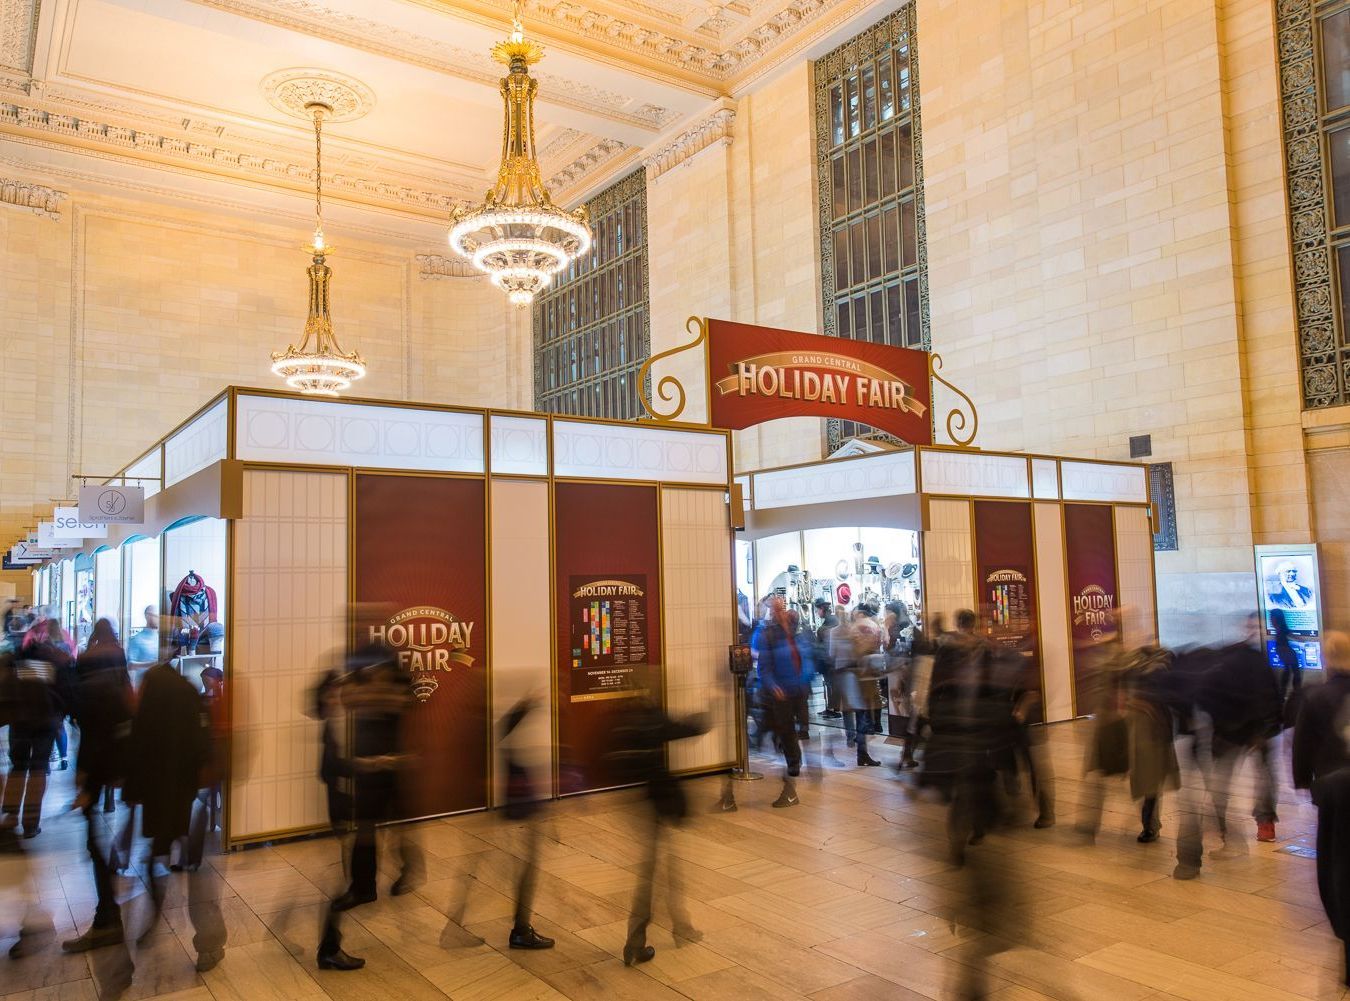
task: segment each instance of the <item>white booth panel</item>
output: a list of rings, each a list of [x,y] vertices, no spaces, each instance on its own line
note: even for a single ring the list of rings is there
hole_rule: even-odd
[[[168,487],[213,463],[227,457],[227,400],[222,399],[166,440],[164,447],[164,486]]]
[[[1059,499],[1059,490],[1057,460],[1051,459],[1033,458],[1032,463],[1033,494],[1036,499]]]
[[[1064,541],[1060,505],[1052,503],[1033,504],[1034,529],[1036,546],[1037,595],[1044,692],[1044,720],[1050,722],[1072,719],[1074,715],[1072,665],[1069,643],[1068,602],[1063,549]]]
[[[235,524],[235,568],[231,585],[234,608],[230,654],[233,724],[228,820],[231,839],[327,826],[327,809],[323,785],[316,780],[321,724],[307,716],[310,694],[321,672],[340,658],[346,644],[347,576],[347,476],[341,473],[251,469],[244,474],[244,518]]]
[[[237,406],[236,458],[243,460],[401,470],[474,473],[484,472],[483,414],[475,413],[240,395]]]
[[[160,449],[156,447],[125,470],[123,485],[143,487],[146,499],[159,492],[162,488],[161,479],[163,474]]]
[[[560,477],[649,481],[671,483],[725,485],[728,480],[726,439],[720,434],[654,428],[640,424],[613,425],[554,420],[554,475]]]
[[[759,615],[754,603],[767,595],[777,575],[786,571],[788,565],[804,566],[804,555],[802,545],[802,532],[793,531],[754,540],[754,565],[756,593],[750,596],[752,600],[752,615]]]
[[[754,474],[754,509],[762,510],[811,504],[910,494],[916,490],[914,451],[904,450],[860,458],[821,463],[800,467]]]
[[[94,614],[95,621],[106,617],[111,622],[121,639],[120,603],[121,593],[121,555],[118,549],[102,549],[94,555],[95,575],[95,591]]]
[[[921,453],[922,493],[962,496],[1029,498],[1028,463],[1024,457],[975,452],[944,451],[923,449]]]
[[[552,618],[548,612],[553,606],[551,576],[546,571],[550,561],[549,490],[546,481],[500,480],[491,483],[491,627],[489,660],[492,674],[492,717],[498,721],[522,698],[535,695],[539,704],[504,742],[514,758],[532,770],[540,788],[551,791],[552,773]],[[505,802],[506,770],[498,767],[495,771],[494,805]],[[522,572],[535,567],[540,572]]]
[[[957,610],[974,608],[973,546],[970,502],[966,500],[933,499],[929,503],[928,527],[924,534],[923,575],[925,603],[925,628],[933,630],[936,617],[941,616],[947,629],[954,628],[954,616]]]
[[[539,476],[548,476],[547,421],[540,418],[491,415],[490,420],[490,465],[492,474],[509,474]]]
[[[1069,501],[1083,500],[1109,502],[1146,503],[1150,500],[1145,467],[1136,465],[1123,465],[1074,461],[1060,461],[1063,490],[1063,499]]]
[[[727,509],[721,495],[713,491],[665,488],[661,492],[662,540],[662,597],[664,630],[666,703],[669,711],[676,717],[708,712],[709,731],[703,735],[670,744],[670,766],[678,772],[729,764],[735,760],[736,724],[732,678],[727,667],[727,648],[736,636],[734,610],[728,593],[733,574]]]
[[[1114,513],[1119,595],[1124,643],[1130,648],[1155,642],[1157,638],[1154,605],[1154,560],[1153,537],[1146,507],[1117,507]]]

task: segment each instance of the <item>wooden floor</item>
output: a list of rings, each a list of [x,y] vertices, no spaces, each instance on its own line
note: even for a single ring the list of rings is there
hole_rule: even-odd
[[[1198,881],[1175,882],[1172,799],[1164,801],[1162,841],[1138,846],[1136,813],[1121,784],[1112,785],[1103,832],[1092,847],[1074,833],[1083,724],[1060,724],[1049,732],[1058,777],[1058,827],[1034,831],[1028,822],[986,840],[963,870],[947,864],[943,806],[913,794],[890,768],[825,767],[801,779],[799,807],[770,809],[779,785],[771,758],[757,759],[766,781],[736,784],[737,812],[714,812],[721,781],[707,778],[690,784],[696,815],[669,842],[682,870],[689,910],[704,939],[676,947],[659,885],[652,963],[626,969],[619,958],[641,847],[638,807],[630,793],[575,798],[554,806],[548,815],[534,922],[558,947],[538,954],[507,950],[518,829],[486,814],[424,824],[417,829],[427,854],[428,880],[416,893],[357,908],[346,916],[344,946],[369,964],[357,973],[318,972],[314,959],[322,901],[341,883],[338,847],[331,839],[305,841],[215,856],[203,878],[220,903],[230,935],[224,961],[203,976],[196,974],[184,875],[175,875],[167,921],[130,949],[63,957],[54,941],[41,955],[14,961],[0,957],[0,998],[93,999],[129,954],[135,969],[126,998],[250,1001],[290,998],[623,999],[745,999],[810,997],[819,1001],[960,997],[969,986],[998,1001],[1069,999],[1276,1001],[1342,998],[1340,945],[1330,934],[1316,897],[1313,861],[1276,850],[1311,843],[1313,813],[1302,797],[1283,791],[1278,845],[1252,845],[1249,857],[1207,863]],[[31,883],[54,916],[60,939],[91,918],[93,891],[76,815],[58,815],[69,794],[57,786],[30,859]],[[128,930],[140,931],[148,914],[142,881],[122,876],[118,884]],[[0,951],[14,940],[13,885],[0,906]],[[1238,795],[1233,809],[1252,836],[1248,795]],[[873,748],[890,764],[895,748]]]

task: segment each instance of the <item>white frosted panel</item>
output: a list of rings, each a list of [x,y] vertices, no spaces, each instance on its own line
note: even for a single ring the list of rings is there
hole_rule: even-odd
[[[227,576],[227,542],[226,522],[220,519],[202,518],[166,531],[161,538],[164,572],[164,591],[171,595],[189,571],[195,571],[205,584],[217,593],[217,622],[225,623],[228,597]]]
[[[141,538],[123,545],[121,552],[122,560],[122,626],[120,634],[125,642],[134,633],[147,625],[145,609],[149,608],[157,614],[161,609],[162,599],[160,571],[160,538]]]
[[[121,636],[120,609],[121,605],[121,553],[115,549],[104,549],[94,555],[95,573],[95,592],[94,615],[95,620],[106,618],[110,620]]]
[[[484,472],[483,421],[482,414],[241,395],[238,399],[236,458],[247,460],[384,469],[476,473]]]
[[[1149,497],[1146,473],[1144,466],[1107,464],[1073,461],[1060,461],[1064,500],[1082,500],[1148,503]]]
[[[1156,641],[1157,633],[1154,615],[1153,538],[1146,508],[1117,507],[1114,512],[1118,577],[1124,643],[1130,648]]]
[[[222,399],[168,439],[164,447],[164,486],[169,486],[204,468],[212,463],[226,458],[227,442],[227,401]]]
[[[537,418],[492,415],[490,419],[491,455],[491,471],[495,474],[509,474],[546,476],[548,471],[547,434],[547,421]]]
[[[1038,499],[1057,499],[1059,495],[1057,460],[1034,458],[1032,462],[1033,496]]]
[[[709,731],[701,736],[671,743],[670,767],[678,772],[730,764],[735,758],[735,726],[734,691],[727,665],[727,646],[736,637],[732,583],[732,536],[722,495],[712,491],[665,488],[661,495],[662,539],[662,594],[665,652],[665,683],[668,710],[676,717],[708,712]]]
[[[157,447],[128,467],[124,475],[123,485],[143,487],[145,493],[145,498],[149,498],[160,491],[162,471],[160,449]]]
[[[750,595],[752,602],[752,614],[759,615],[754,603],[768,594],[777,575],[785,572],[789,565],[803,566],[802,534],[794,531],[760,539],[754,542],[754,561],[756,594]]]
[[[926,494],[943,494],[959,496],[980,496],[1026,498],[1030,496],[1028,478],[1027,459],[1023,457],[974,452],[925,450],[921,451],[922,491]]]
[[[549,789],[552,775],[551,618],[547,610],[553,608],[550,576],[547,572],[521,573],[521,568],[548,568],[550,555],[549,492],[546,481],[500,480],[491,484],[491,655],[493,718],[498,721],[522,697],[534,695],[539,705],[507,739],[511,753],[533,771],[533,777],[542,789]],[[504,802],[506,771],[499,767],[495,771],[494,805]]]
[[[854,459],[826,462],[803,467],[754,474],[754,508],[760,510],[818,503],[912,494],[916,490],[914,452],[909,450]]]
[[[719,434],[661,429],[637,424],[627,425],[594,424],[554,420],[554,476],[719,485],[728,483],[726,439]]]
[[[231,662],[233,732],[228,824],[233,840],[327,825],[326,797],[317,776],[320,751],[320,724],[306,716],[310,694],[319,674],[337,659],[345,645],[347,580],[347,477],[341,473],[249,470],[244,475],[244,516],[235,527],[234,605]]]
[[[1036,545],[1037,600],[1044,685],[1044,717],[1047,723],[1070,719],[1074,716],[1071,649],[1069,645],[1068,600],[1066,588],[1063,546],[1064,542],[1060,506],[1052,503],[1038,503],[1033,506],[1034,528]]]
[[[748,510],[753,507],[753,477],[747,474],[734,476],[734,482],[740,485],[742,489],[742,499]]]
[[[969,501],[933,499],[929,504],[929,528],[924,534],[924,556],[922,572],[924,583],[926,625],[931,629],[937,616],[941,616],[947,629],[954,628],[954,614],[960,609],[973,609],[975,601],[972,562],[971,510]]]

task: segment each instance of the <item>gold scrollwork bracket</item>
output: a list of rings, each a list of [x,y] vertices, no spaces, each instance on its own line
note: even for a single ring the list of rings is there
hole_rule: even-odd
[[[692,315],[686,322],[686,330],[697,335],[692,341],[653,355],[643,364],[639,372],[639,398],[644,408],[653,420],[660,423],[668,423],[676,421],[684,411],[687,403],[687,394],[683,384],[676,376],[666,375],[653,383],[654,395],[649,397],[647,391],[647,380],[653,365],[661,360],[679,353],[706,345],[708,333],[706,319]],[[658,398],[663,404],[673,404],[675,409],[660,413],[656,408]]]
[[[978,430],[979,419],[977,408],[969,395],[938,374],[943,364],[941,356],[936,353],[929,353],[929,371],[931,379],[941,384],[954,393],[963,401],[969,413],[969,420],[966,410],[959,406],[953,408],[946,414],[946,432],[953,443],[960,447],[971,447]],[[969,423],[969,434],[965,433]]]

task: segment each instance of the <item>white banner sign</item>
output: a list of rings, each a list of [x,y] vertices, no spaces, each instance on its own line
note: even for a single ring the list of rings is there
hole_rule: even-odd
[[[82,521],[106,524],[110,523],[140,525],[144,520],[144,488],[137,486],[88,485],[80,487],[78,517]]]
[[[81,522],[78,507],[56,507],[53,517],[54,536],[59,539],[75,539],[106,538],[108,534],[108,527],[106,523],[88,522]]]
[[[37,564],[43,561],[41,558],[31,555],[28,551],[26,543],[20,543],[11,547],[10,556],[10,563],[18,565],[26,565]]]
[[[58,538],[55,534],[55,526],[53,522],[40,522],[38,528],[38,544],[40,548],[53,549],[76,549],[81,548],[82,542],[78,539]]]

